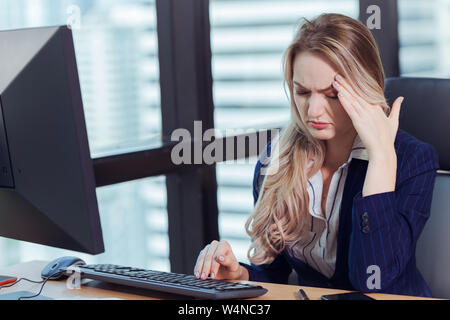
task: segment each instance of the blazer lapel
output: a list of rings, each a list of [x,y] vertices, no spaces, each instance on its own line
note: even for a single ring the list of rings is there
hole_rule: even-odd
[[[352,213],[353,199],[358,192],[362,190],[368,165],[368,161],[353,158],[351,162],[348,171],[343,194],[340,211],[337,249],[336,258],[336,266],[335,273],[332,278],[335,284],[342,288],[352,288],[348,275],[348,267],[349,245],[350,235],[352,228]]]

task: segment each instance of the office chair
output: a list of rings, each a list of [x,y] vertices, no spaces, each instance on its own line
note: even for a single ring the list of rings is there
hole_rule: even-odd
[[[405,97],[402,107],[399,122],[399,127],[417,138],[434,146],[439,156],[440,169],[436,178],[433,194],[430,217],[425,226],[423,231],[418,240],[416,248],[416,263],[431,291],[433,297],[440,298],[450,298],[450,167],[450,79],[417,78],[403,77],[386,79],[385,94],[390,107],[397,97],[401,96]]]

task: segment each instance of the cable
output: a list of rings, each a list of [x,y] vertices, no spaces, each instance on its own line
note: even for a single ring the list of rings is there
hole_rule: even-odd
[[[3,286],[0,286],[0,289],[5,288],[11,287],[17,284],[22,280],[38,284],[42,283],[42,285],[38,293],[34,295],[30,296],[22,296],[18,298],[18,300],[36,298],[34,297],[38,297],[41,293],[44,287],[48,280],[51,280],[52,277],[61,272],[62,271],[58,270],[56,271],[47,277],[40,281],[31,280],[26,278],[19,278],[18,280],[11,284]]]
[[[11,287],[17,284],[22,280],[38,284],[42,283],[42,285],[38,293],[34,295],[30,296],[22,296],[18,298],[18,300],[36,298],[34,297],[38,297],[41,293],[44,287],[48,280],[52,279],[50,278],[52,277],[60,271],[58,269],[58,271],[52,274],[43,280],[39,281],[32,280],[25,278],[20,278],[16,281],[13,283],[8,285],[0,286],[0,289],[7,288]]]
[[[4,285],[0,286],[0,289],[11,287],[15,285],[21,281],[22,280],[24,279],[22,278],[19,279],[12,283],[7,285]]]
[[[44,287],[48,280],[50,280],[51,276],[47,277],[44,281],[37,282],[33,281],[33,282],[38,283],[42,283],[42,285],[38,293],[34,295],[30,296],[23,296],[18,298],[18,300],[27,299],[29,299],[37,297],[40,295]]]
[[[44,282],[46,280],[36,281],[25,278],[20,278],[11,284],[0,286],[0,289],[11,287],[15,285],[21,281],[23,280],[26,281],[39,284]]]

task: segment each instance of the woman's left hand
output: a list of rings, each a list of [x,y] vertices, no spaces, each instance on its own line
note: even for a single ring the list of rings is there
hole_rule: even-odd
[[[334,84],[334,88],[339,92],[338,96],[343,107],[348,114],[361,140],[365,146],[370,160],[374,157],[390,155],[388,154],[395,152],[394,143],[398,129],[399,123],[399,116],[402,103],[404,99],[403,97],[398,97],[393,104],[389,116],[386,115],[381,106],[368,103],[363,98],[359,96],[342,76],[337,75]]]

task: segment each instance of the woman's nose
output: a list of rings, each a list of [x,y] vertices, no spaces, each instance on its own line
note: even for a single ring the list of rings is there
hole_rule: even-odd
[[[308,116],[311,118],[318,118],[323,114],[325,110],[325,106],[326,102],[322,99],[319,97],[315,97],[311,96],[308,107]]]

